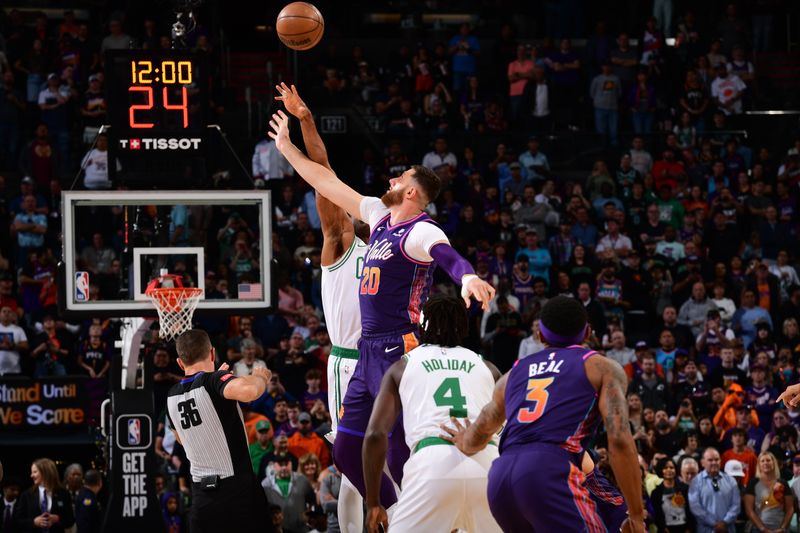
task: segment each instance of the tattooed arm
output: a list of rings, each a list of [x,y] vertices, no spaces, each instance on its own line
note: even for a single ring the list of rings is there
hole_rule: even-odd
[[[625,396],[627,378],[621,366],[615,361],[603,357],[595,356],[586,360],[585,367],[589,380],[598,391],[600,412],[603,418],[608,437],[609,461],[620,489],[628,506],[630,518],[631,531],[640,531],[644,522],[643,514],[642,481],[637,452],[630,428],[627,402]]]
[[[451,418],[452,427],[443,424],[439,428],[446,433],[439,436],[454,443],[461,452],[469,456],[483,450],[501,428],[506,419],[505,412],[505,390],[508,377],[508,372],[496,382],[492,399],[483,409],[472,425],[467,418],[464,426],[455,418]]]

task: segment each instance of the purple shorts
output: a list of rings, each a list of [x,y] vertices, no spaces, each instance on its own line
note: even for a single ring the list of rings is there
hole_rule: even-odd
[[[609,531],[619,531],[627,517],[628,508],[620,491],[610,483],[611,482],[596,468],[586,476],[584,486],[589,492],[590,496],[597,506],[597,510],[603,522]]]
[[[607,533],[607,529],[598,513],[597,506],[584,485],[585,477],[580,470],[577,456],[553,444],[526,444],[504,450],[498,459],[494,461],[489,472],[488,495],[491,512],[503,531],[509,533],[562,531],[567,532]],[[530,497],[536,494],[547,494],[542,498]]]
[[[342,405],[342,411],[338,431],[364,436],[371,414],[373,405],[379,391],[382,380],[388,368],[402,357],[402,355],[417,347],[419,342],[414,332],[408,332],[377,337],[363,336],[358,342],[359,359],[347,389]]]

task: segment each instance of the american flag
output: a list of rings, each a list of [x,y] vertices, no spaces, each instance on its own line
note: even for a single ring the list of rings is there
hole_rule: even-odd
[[[238,285],[238,299],[249,300],[260,299],[262,296],[262,284],[258,283],[242,283]]]

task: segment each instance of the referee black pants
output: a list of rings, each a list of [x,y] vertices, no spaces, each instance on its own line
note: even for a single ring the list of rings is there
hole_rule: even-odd
[[[192,504],[189,515],[190,533],[219,533],[223,532],[250,533],[262,533],[271,529],[267,512],[268,504],[264,490],[258,483],[255,476],[235,476],[220,480],[216,490],[204,490],[199,483],[192,483]]]

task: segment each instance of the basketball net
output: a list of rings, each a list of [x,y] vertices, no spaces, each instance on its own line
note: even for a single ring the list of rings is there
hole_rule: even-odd
[[[180,275],[163,274],[149,282],[144,294],[150,298],[158,313],[161,338],[171,340],[192,327],[192,317],[203,291],[199,288],[183,287]]]

